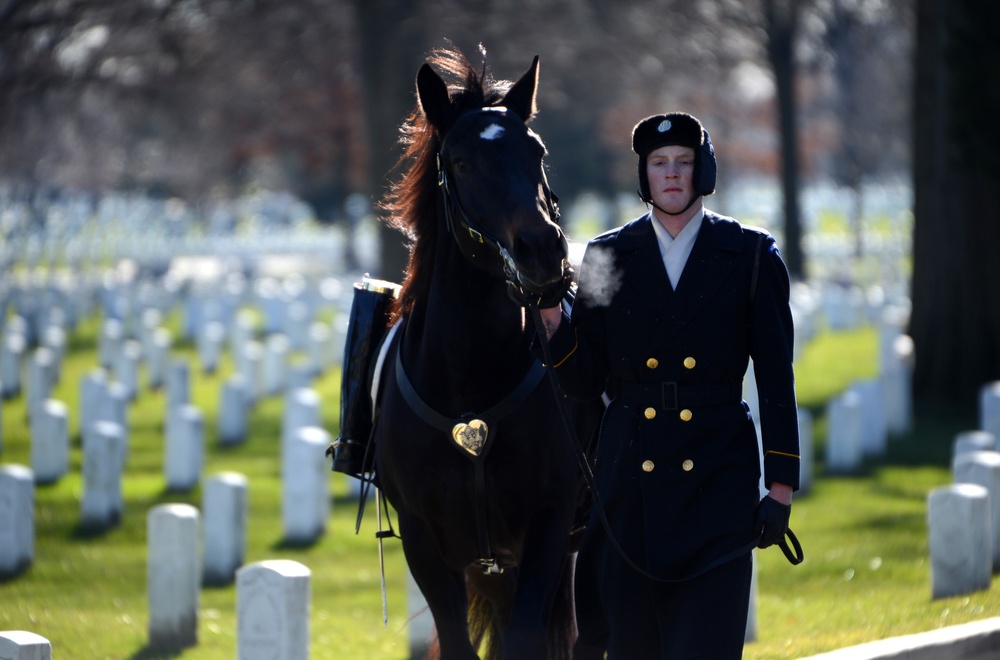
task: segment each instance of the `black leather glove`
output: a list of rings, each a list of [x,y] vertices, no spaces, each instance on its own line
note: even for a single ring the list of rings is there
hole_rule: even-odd
[[[508,295],[514,302],[523,307],[533,305],[542,308],[554,307],[560,304],[572,285],[575,273],[571,266],[567,266],[561,279],[557,282],[539,291],[529,290],[522,283],[508,281],[507,286]]]
[[[756,514],[755,531],[760,537],[757,548],[763,548],[782,543],[788,530],[791,506],[782,504],[770,496],[766,496],[759,502]]]

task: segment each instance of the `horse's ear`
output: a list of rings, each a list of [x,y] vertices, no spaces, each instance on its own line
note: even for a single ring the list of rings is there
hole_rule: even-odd
[[[504,97],[502,104],[515,113],[525,122],[529,121],[537,111],[536,100],[536,94],[538,78],[539,57],[536,55],[529,69],[510,89]]]
[[[429,123],[441,132],[446,131],[450,122],[452,108],[447,86],[443,79],[428,63],[424,63],[420,68],[417,75],[416,82],[419,103],[422,110]]]

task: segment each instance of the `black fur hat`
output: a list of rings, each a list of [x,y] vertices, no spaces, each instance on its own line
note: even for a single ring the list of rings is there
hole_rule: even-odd
[[[646,155],[661,146],[678,145],[695,149],[695,163],[694,180],[696,192],[701,195],[708,195],[714,193],[717,173],[717,162],[709,134],[698,119],[688,113],[674,112],[646,117],[634,126],[632,134],[632,149],[639,156],[638,171],[640,186],[640,196],[646,203],[651,201],[645,165]]]

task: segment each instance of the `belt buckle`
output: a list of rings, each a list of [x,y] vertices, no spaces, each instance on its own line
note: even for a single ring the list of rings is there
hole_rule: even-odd
[[[661,383],[662,406],[664,410],[670,411],[678,409],[678,392],[677,383],[673,381]]]

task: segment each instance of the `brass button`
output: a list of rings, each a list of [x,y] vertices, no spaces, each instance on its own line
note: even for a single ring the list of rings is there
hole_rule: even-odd
[[[647,459],[643,461],[642,466],[641,465],[643,471],[648,473],[653,471],[655,466],[653,461]]]
[[[694,462],[690,459],[685,459],[682,464],[682,469],[687,472],[692,470],[694,466]]]
[[[652,407],[649,407],[644,410],[644,414],[645,418],[651,420],[655,418],[656,414],[656,410]]]
[[[683,362],[683,366],[688,369],[693,369],[696,365],[696,360],[691,356],[685,358]]]
[[[691,420],[693,416],[692,411],[688,409],[684,409],[680,411],[679,416],[682,421],[687,422]]]
[[[657,359],[650,357],[646,362],[646,366],[650,369],[655,369],[657,368],[659,363]]]

